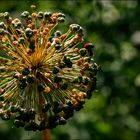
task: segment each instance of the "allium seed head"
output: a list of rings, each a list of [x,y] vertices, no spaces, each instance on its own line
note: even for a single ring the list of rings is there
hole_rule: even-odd
[[[70,25],[68,31],[64,33],[56,29],[56,25],[63,23],[65,20],[65,15],[61,13],[40,12],[36,13],[35,11],[36,7],[32,5],[33,14],[25,11],[21,14],[22,20],[21,22],[19,18],[13,19],[11,18],[8,12],[2,13],[0,15],[2,22],[0,22],[0,93],[0,115],[3,120],[7,120],[11,119],[14,120],[13,125],[16,127],[23,127],[27,130],[38,130],[51,129],[57,126],[66,124],[67,119],[73,116],[74,112],[82,109],[86,98],[90,98],[96,87],[96,76],[98,69],[98,65],[91,59],[93,52],[93,46],[90,42],[86,44],[81,48],[77,46],[83,41],[83,30],[81,26],[77,24]],[[23,25],[23,20],[25,20]]]

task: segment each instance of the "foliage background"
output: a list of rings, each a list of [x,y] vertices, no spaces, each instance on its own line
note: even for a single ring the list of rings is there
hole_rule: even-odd
[[[9,11],[13,17],[21,16],[19,14],[25,10],[30,10],[30,4],[36,4],[39,11],[59,11],[65,13],[68,21],[61,28],[65,30],[70,23],[77,23],[84,27],[85,31],[85,39],[95,44],[95,59],[97,63],[101,65],[101,70],[98,74],[98,92],[95,92],[93,97],[85,104],[85,108],[79,112],[76,113],[73,118],[68,121],[67,125],[58,127],[52,130],[52,139],[63,140],[61,139],[70,140],[100,140],[104,139],[111,140],[137,140],[140,136],[140,92],[140,34],[140,2],[133,0],[65,0],[61,1],[57,0],[11,0],[0,1],[0,12]],[[41,132],[25,132],[22,128],[20,129],[12,128],[11,122],[7,122],[0,120],[0,139],[13,140],[24,140],[26,139],[37,140],[41,139]]]

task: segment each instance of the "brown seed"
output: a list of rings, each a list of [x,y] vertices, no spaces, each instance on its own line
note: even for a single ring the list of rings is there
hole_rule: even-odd
[[[89,68],[89,63],[87,61],[85,64],[84,62],[83,69],[84,70],[90,69]]]
[[[34,10],[36,9],[36,6],[35,5],[31,5],[31,9]]]
[[[66,38],[66,34],[62,34],[60,37],[62,40]]]
[[[75,47],[74,52],[78,53],[80,51],[78,50],[80,49],[76,48]]]
[[[44,73],[45,78],[50,78],[51,74],[46,72],[47,73]]]
[[[51,90],[49,86],[46,86],[44,90],[45,93],[49,93]]]
[[[56,38],[55,37],[55,42],[58,44],[60,44],[60,39]]]
[[[4,91],[1,87],[0,89],[0,94]]]

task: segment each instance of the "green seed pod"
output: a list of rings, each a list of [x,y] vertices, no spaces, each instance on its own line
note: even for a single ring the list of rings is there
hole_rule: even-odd
[[[60,84],[60,86],[62,90],[66,90],[68,88],[68,84],[67,83],[64,83]]]
[[[57,19],[59,23],[61,23],[65,22],[65,18],[64,17],[60,17]]]
[[[15,120],[13,124],[14,126],[19,127],[24,127],[25,123],[23,121],[19,120]]]
[[[73,32],[77,32],[80,28],[81,27],[77,24],[71,24],[70,26],[70,30]]]
[[[61,31],[57,31],[54,33],[54,37],[60,37],[62,35]]]
[[[65,121],[67,120],[62,117],[60,117],[59,121],[59,125],[65,125],[67,121]]]
[[[42,12],[38,12],[37,17],[39,19],[43,19],[44,15],[44,13]]]
[[[37,88],[39,92],[45,91],[44,90],[44,86],[42,84],[38,84]]]
[[[5,30],[4,29],[0,29],[0,35],[4,35],[5,34]]]
[[[25,34],[27,38],[31,38],[33,35],[33,31],[29,28],[28,27],[25,31]]]
[[[22,23],[21,22],[17,22],[19,23],[14,24],[14,26],[16,29],[20,29],[22,27]]]
[[[24,42],[24,38],[22,37],[20,37],[18,41],[18,43],[23,43]]]
[[[28,11],[24,11],[21,15],[22,18],[28,18],[29,14],[29,12]]]
[[[79,34],[83,34],[83,28],[80,26],[79,30],[76,32]]]
[[[82,82],[83,77],[82,76],[78,76],[78,83],[81,84]]]
[[[84,77],[82,80],[82,82],[84,85],[88,85],[88,84],[90,80],[88,77]]]
[[[65,68],[66,64],[63,62],[62,61],[59,65],[59,67],[60,69]]]
[[[10,106],[10,109],[12,113],[14,113],[20,110],[20,108],[14,105]]]
[[[61,82],[62,80],[62,78],[58,76],[55,76],[54,78],[54,82],[57,83]]]
[[[52,13],[50,12],[45,12],[44,15],[45,19],[47,19],[51,17],[52,15]]]
[[[31,21],[32,20],[32,16],[30,14],[27,18],[27,21]]]
[[[69,58],[65,56],[64,56],[63,60],[67,67],[71,68],[72,67],[72,63],[70,59],[71,58]]]
[[[85,56],[87,52],[88,51],[84,48],[82,48],[82,50],[81,48],[79,52],[81,56]]]
[[[10,114],[4,113],[1,114],[1,119],[4,120],[9,120],[10,118]]]
[[[9,13],[7,12],[4,13],[4,18],[7,19],[9,19]]]
[[[35,119],[35,115],[36,113],[34,109],[30,109],[27,113],[27,116],[31,119],[29,120],[34,120]]]
[[[74,114],[74,111],[71,107],[66,113],[65,111],[64,118],[67,119],[71,118]]]
[[[60,14],[59,12],[58,17],[62,17],[65,18],[65,14],[61,13]]]
[[[29,76],[27,77],[27,81],[29,84],[33,84],[35,81],[35,77],[33,76]]]
[[[30,72],[31,71],[27,68],[25,68],[22,70],[22,74],[25,76],[29,74]]]
[[[59,68],[58,67],[54,67],[52,72],[54,73],[52,74],[57,74],[59,72]]]
[[[27,84],[28,83],[20,83],[19,86],[21,90],[24,90],[26,88]]]
[[[47,128],[50,129],[54,128],[58,125],[59,121],[58,123],[59,116],[57,115],[53,115],[55,116],[50,116],[48,120],[48,123]]]
[[[92,92],[89,88],[86,93],[87,95],[87,99],[90,99],[92,96]]]
[[[4,101],[4,98],[1,94],[0,97],[0,101]]]
[[[55,46],[56,51],[57,49],[58,51],[61,47],[61,45],[57,44]]]
[[[29,48],[33,50],[34,48],[35,50],[35,46],[34,41],[31,41],[29,45]]]
[[[83,107],[83,105],[79,103],[78,103],[75,108],[76,111],[80,111]]]
[[[6,24],[5,26],[4,22],[0,22],[0,28],[4,29],[5,31],[6,28]]]
[[[42,112],[44,113],[48,111],[50,109],[51,105],[52,104],[48,103],[42,108]]]
[[[55,113],[58,113],[62,111],[63,109],[64,108],[60,105],[59,105],[53,109],[54,114]]]

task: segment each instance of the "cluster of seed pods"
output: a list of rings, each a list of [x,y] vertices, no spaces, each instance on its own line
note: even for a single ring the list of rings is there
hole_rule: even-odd
[[[83,107],[86,98],[89,99],[96,87],[96,76],[98,69],[98,65],[94,62],[93,55],[94,44],[88,43],[82,46],[83,38],[83,28],[77,24],[71,24],[67,32],[63,33],[57,30],[57,26],[65,21],[65,15],[61,13],[39,12],[35,12],[35,6],[31,6],[33,10],[31,14],[27,11],[24,11],[21,15],[21,20],[17,18],[13,19],[10,16],[8,12],[0,13],[1,22],[0,23],[0,115],[3,120],[13,120],[13,125],[16,127],[23,127],[28,131],[32,130],[34,131],[38,130],[51,129],[59,125],[65,125],[68,118],[72,117],[75,111],[79,111]],[[81,49],[79,44],[83,47]]]

